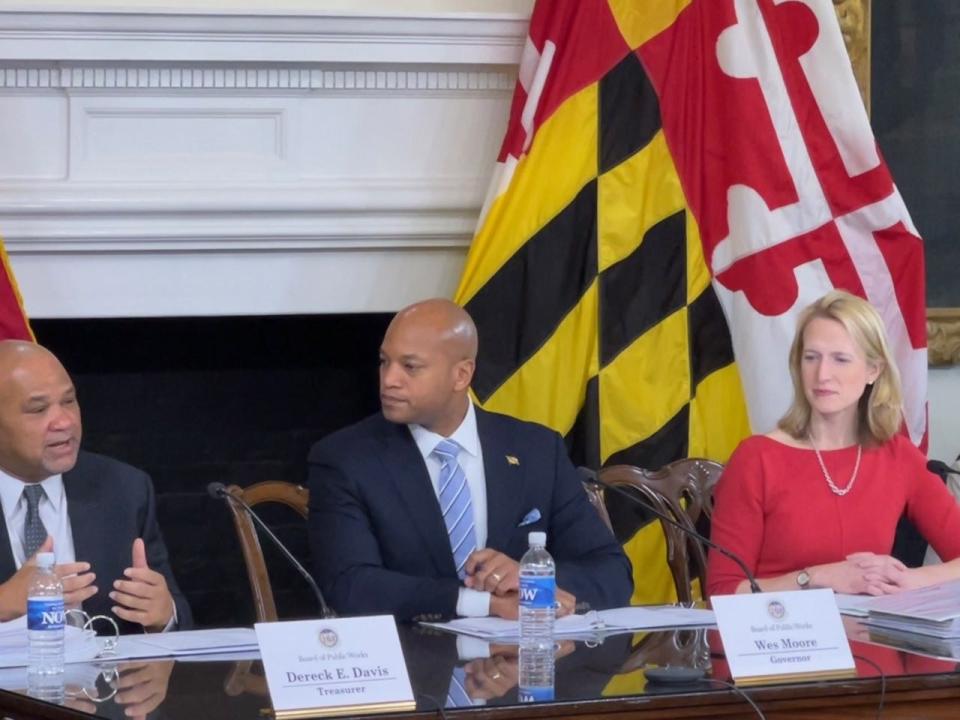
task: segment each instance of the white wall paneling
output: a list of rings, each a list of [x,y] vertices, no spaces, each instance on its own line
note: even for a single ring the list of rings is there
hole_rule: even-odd
[[[0,6],[0,226],[31,317],[58,317],[265,314],[391,310],[425,295],[452,293],[505,126],[526,20],[522,15],[437,13],[410,17],[264,9],[256,11],[36,11]]]

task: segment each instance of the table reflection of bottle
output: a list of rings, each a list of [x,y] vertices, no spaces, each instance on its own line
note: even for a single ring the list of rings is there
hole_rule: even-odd
[[[60,705],[64,704],[65,686],[64,671],[59,673],[39,674],[30,673],[28,676],[27,695],[46,702]]]
[[[555,695],[555,659],[556,647],[554,643],[540,645],[519,648],[519,665],[520,669],[519,680],[519,702],[540,702],[553,700]]]

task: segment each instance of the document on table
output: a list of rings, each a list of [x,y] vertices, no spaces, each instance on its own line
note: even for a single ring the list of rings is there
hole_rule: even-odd
[[[860,595],[841,593],[835,593],[834,598],[841,614],[857,617],[867,617],[869,613],[871,603],[876,600],[876,596],[866,595]]]
[[[554,627],[554,636],[560,638],[585,638],[643,630],[711,626],[715,624],[713,613],[708,610],[684,608],[669,605],[628,607],[599,611],[593,611],[580,615],[570,615],[556,619]],[[495,617],[461,618],[446,622],[422,624],[446,631],[487,639],[514,640],[519,637],[519,622]]]
[[[26,666],[28,661],[28,642],[26,616],[22,616],[16,620],[0,623],[0,668],[13,668]],[[65,629],[64,646],[65,662],[69,663],[90,661],[96,657],[100,651],[100,646],[92,631],[84,631],[79,628],[67,625]]]
[[[232,653],[249,653],[258,651],[258,644],[254,630],[250,628],[231,628],[120,636],[114,651],[104,652],[105,638],[95,636],[92,631],[83,631],[76,627],[68,625],[65,629],[65,663],[87,662],[97,659],[120,660]],[[20,667],[27,665],[27,636],[26,617],[0,624],[0,668]]]
[[[870,611],[865,624],[907,632],[919,633],[945,639],[960,639],[960,581],[953,581],[916,589],[874,599],[869,606]]]
[[[177,657],[195,655],[234,653],[252,651],[258,648],[255,631],[251,628],[223,628],[219,629],[198,630],[138,635],[124,635],[119,638],[115,654],[111,654],[111,659],[120,660],[140,658]]]

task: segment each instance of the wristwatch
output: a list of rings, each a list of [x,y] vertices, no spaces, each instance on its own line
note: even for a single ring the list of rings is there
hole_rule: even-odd
[[[807,570],[801,570],[796,577],[796,583],[799,587],[799,588],[804,590],[810,588],[811,577]]]

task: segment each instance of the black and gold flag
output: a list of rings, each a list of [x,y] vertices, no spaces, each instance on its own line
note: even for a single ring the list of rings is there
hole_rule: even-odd
[[[705,263],[697,225],[690,213],[662,129],[657,95],[635,50],[672,23],[687,1],[629,2],[614,0],[540,0],[536,5],[497,171],[455,299],[467,308],[479,326],[480,350],[473,391],[483,407],[547,425],[566,436],[574,463],[594,467],[622,463],[653,469],[680,457],[699,456],[724,461],[749,428],[728,329]],[[659,525],[647,525],[624,545],[635,567],[635,602],[663,602],[675,597]]]

